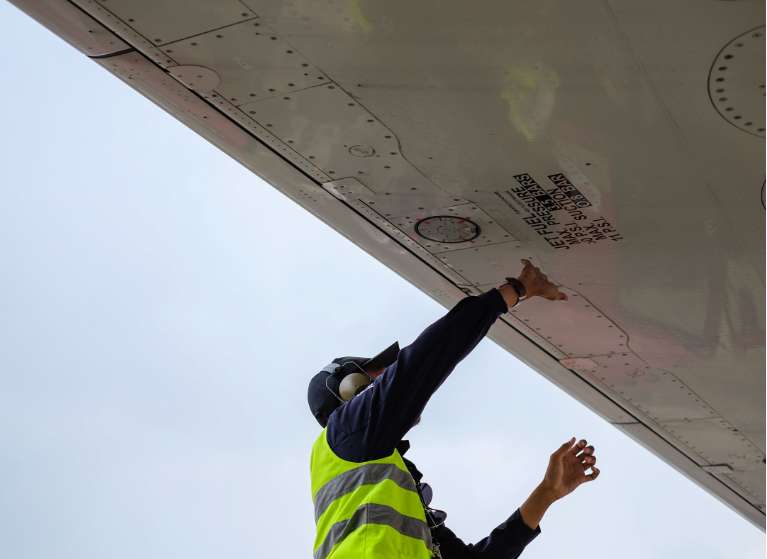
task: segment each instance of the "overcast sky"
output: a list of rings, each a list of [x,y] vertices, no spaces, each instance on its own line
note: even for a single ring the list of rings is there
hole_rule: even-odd
[[[371,355],[397,339],[403,347],[447,310],[14,8],[0,2],[0,123],[0,259],[0,556],[12,558],[310,557],[314,531],[308,473],[309,448],[319,431],[304,397],[308,378],[338,354]],[[448,525],[466,541],[476,541],[514,511],[543,475],[549,454],[572,435],[594,442],[603,475],[552,507],[542,524],[542,533],[522,557],[754,559],[764,557],[763,533],[487,339],[467,358],[433,399],[411,436],[413,458],[435,490],[434,505],[449,512]],[[355,272],[344,280],[339,262]]]

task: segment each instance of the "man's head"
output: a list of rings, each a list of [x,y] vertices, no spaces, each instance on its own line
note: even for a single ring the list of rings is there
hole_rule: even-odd
[[[311,411],[321,426],[325,427],[333,411],[363,391],[372,383],[374,379],[382,374],[387,366],[395,362],[399,351],[398,343],[396,342],[371,359],[351,356],[336,358],[311,379],[308,389],[308,402]]]

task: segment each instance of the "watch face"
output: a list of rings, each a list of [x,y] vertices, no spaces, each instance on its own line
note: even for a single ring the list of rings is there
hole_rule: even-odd
[[[478,225],[469,219],[455,216],[434,216],[423,219],[416,223],[415,229],[418,234],[428,240],[441,243],[458,243],[470,241],[476,238],[480,235],[480,229]]]

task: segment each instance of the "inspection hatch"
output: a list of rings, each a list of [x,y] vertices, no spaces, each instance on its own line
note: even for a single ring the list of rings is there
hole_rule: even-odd
[[[422,237],[433,242],[444,243],[458,243],[467,242],[476,239],[480,234],[480,227],[470,219],[457,216],[441,215],[424,218],[415,224],[415,231]]]
[[[764,76],[765,28],[761,26],[739,35],[726,44],[717,55],[710,69],[708,82],[709,96],[718,113],[728,122],[741,130],[760,137],[765,137],[765,80]]]

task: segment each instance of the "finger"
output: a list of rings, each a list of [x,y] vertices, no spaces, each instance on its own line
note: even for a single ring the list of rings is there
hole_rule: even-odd
[[[571,439],[563,444],[556,450],[554,454],[560,455],[565,454],[568,450],[572,448],[573,444],[575,441],[575,437],[572,437]]]
[[[573,455],[577,454],[587,445],[587,441],[584,439],[580,439],[578,443],[574,445],[570,451]]]
[[[521,261],[525,267],[531,266],[531,262],[527,259],[521,259]]]
[[[560,292],[558,298],[558,300],[568,300],[567,294]]]
[[[589,455],[593,455],[595,449],[592,445],[588,445],[590,446],[585,447],[582,452],[578,455],[579,459]]]
[[[585,457],[582,461],[582,465],[585,471],[589,468],[593,468],[596,463],[596,457],[590,456],[589,457]]]
[[[598,468],[594,467],[592,473],[585,476],[586,478],[586,482],[592,481],[596,479],[599,475],[600,474],[600,470]]]

